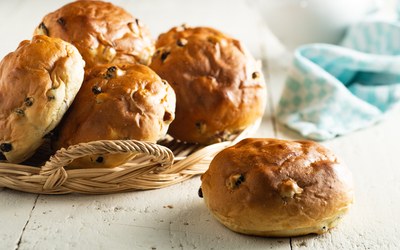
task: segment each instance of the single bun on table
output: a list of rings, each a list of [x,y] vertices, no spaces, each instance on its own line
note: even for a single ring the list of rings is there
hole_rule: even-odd
[[[47,35],[53,37],[57,37],[69,42],[76,46],[86,62],[87,69],[88,68],[101,64],[115,63],[136,63],[149,64],[152,55],[154,51],[154,42],[147,28],[137,19],[123,9],[110,3],[99,1],[76,1],[66,5],[55,11],[45,16],[42,21],[36,29],[34,33]]]
[[[351,174],[345,165],[338,160],[333,153],[315,142],[307,141],[289,141],[273,139],[246,139],[220,152],[213,160],[209,168],[202,177],[201,191],[208,208],[221,223],[232,230],[240,233],[260,236],[283,237],[303,235],[312,233],[321,234],[326,232],[337,224],[340,219],[348,210],[353,201],[353,190]]]
[[[99,140],[119,140],[132,139],[150,142],[155,142],[165,136],[169,125],[174,118],[175,104],[175,94],[169,84],[148,67],[140,64],[118,65],[100,66],[93,68],[87,73],[84,83],[73,104],[62,121],[56,132],[56,140],[54,144],[56,149],[73,145],[83,142],[87,142]],[[98,167],[115,167],[127,161],[133,155],[125,154],[110,154],[108,155],[93,155],[74,160],[69,167],[83,168]]]
[[[195,143],[207,144],[225,140],[231,134],[241,131],[262,117],[266,101],[266,87],[260,65],[249,53],[244,47],[242,43],[214,29],[205,27],[193,27],[181,26],[173,28],[167,32],[160,35],[156,43],[156,51],[153,57],[150,67],[156,71],[161,77],[169,82],[175,91],[177,97],[176,118],[171,125],[169,132],[175,139]]]
[[[74,46],[57,38],[38,35],[33,37],[31,41],[26,40],[21,42],[16,51],[9,53],[0,63],[0,151],[9,162],[19,163],[29,158],[44,141],[45,135],[55,128],[72,102],[82,84],[84,76],[84,69],[85,63],[78,51]]]

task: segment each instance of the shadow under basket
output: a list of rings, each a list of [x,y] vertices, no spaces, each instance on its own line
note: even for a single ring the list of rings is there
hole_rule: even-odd
[[[233,135],[226,141],[205,146],[196,144],[190,144],[177,141],[169,137],[157,143],[151,143],[132,140],[110,140],[96,141],[74,145],[66,149],[60,149],[54,155],[50,156],[48,146],[44,145],[30,160],[22,164],[15,164],[0,160],[0,187],[8,188],[25,192],[43,194],[61,194],[74,193],[97,194],[114,193],[119,192],[163,188],[178,183],[205,172],[214,156],[222,150],[253,134],[259,127],[261,119],[254,124],[238,134]],[[94,154],[114,154],[116,153],[131,153],[136,155],[133,159],[120,166],[112,168],[90,168],[68,169],[63,168],[75,159]]]

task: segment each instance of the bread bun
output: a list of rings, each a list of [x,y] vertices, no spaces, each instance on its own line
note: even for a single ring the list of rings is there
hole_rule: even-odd
[[[353,200],[353,191],[351,174],[344,164],[338,161],[334,154],[317,143],[309,141],[288,141],[273,139],[245,139],[237,144],[220,152],[213,160],[208,170],[201,178],[202,182],[201,189],[206,205],[219,221],[232,230],[240,233],[263,236],[284,237],[303,235],[313,233],[322,234],[337,224],[342,215],[346,213]]]
[[[9,53],[0,63],[0,151],[9,162],[18,163],[28,159],[44,141],[43,137],[55,128],[70,105],[81,86],[83,80],[85,63],[76,48],[70,44],[59,39],[45,36],[34,36],[31,41],[22,41],[16,51]]]
[[[55,11],[45,16],[40,24],[36,29],[34,33],[47,35],[53,37],[57,37],[69,42],[76,46],[86,62],[87,69],[99,64],[118,63],[136,63],[149,64],[152,55],[154,51],[154,43],[147,28],[143,26],[139,19],[135,18],[123,9],[110,3],[99,1],[76,1],[66,5]]]
[[[167,32],[160,35],[156,43],[157,50],[154,56],[150,67],[171,84],[177,96],[176,118],[171,125],[169,132],[174,138],[189,142],[207,144],[224,140],[231,134],[242,130],[262,117],[266,101],[265,83],[260,66],[247,51],[240,42],[212,28],[202,27],[190,28],[183,26],[173,28]]]
[[[132,139],[151,142],[155,142],[165,135],[169,125],[174,118],[175,102],[175,95],[172,88],[153,71],[148,66],[138,65],[127,65],[99,66],[92,69],[86,77],[81,89],[58,129],[58,138],[55,144],[56,148],[68,147],[79,143],[100,140],[117,140]],[[80,159],[71,163],[71,167],[112,167],[120,165],[129,159],[129,155],[110,155],[92,156]]]

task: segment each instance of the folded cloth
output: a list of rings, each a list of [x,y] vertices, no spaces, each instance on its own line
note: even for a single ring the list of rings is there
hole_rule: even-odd
[[[295,51],[293,64],[288,74],[283,92],[277,110],[277,117],[280,122],[297,131],[304,137],[315,140],[327,140],[371,125],[381,120],[390,109],[400,102],[400,23],[375,20],[359,23],[350,28],[340,46],[325,44],[313,44],[302,46]]]

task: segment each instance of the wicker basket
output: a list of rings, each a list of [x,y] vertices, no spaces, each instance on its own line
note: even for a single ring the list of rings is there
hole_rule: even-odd
[[[161,188],[178,183],[205,172],[211,160],[218,152],[255,132],[260,125],[261,119],[239,134],[233,136],[227,141],[206,146],[184,143],[176,141],[171,138],[167,138],[157,144],[142,142],[134,140],[113,140],[97,141],[75,145],[65,149],[61,149],[51,156],[48,146],[44,145],[29,162],[22,164],[14,164],[4,161],[0,161],[0,188],[3,187],[26,192],[44,194],[57,194],[76,193],[97,194],[112,193],[133,190],[140,190]],[[118,167],[112,168],[84,168],[67,170],[63,168],[75,159],[88,155],[97,154],[106,154],[109,153],[132,153],[137,155],[134,159]],[[44,165],[39,165],[44,162]]]

